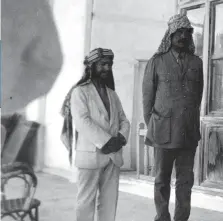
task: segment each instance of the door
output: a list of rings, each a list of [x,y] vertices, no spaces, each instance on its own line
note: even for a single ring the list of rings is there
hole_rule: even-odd
[[[202,139],[198,148],[199,154],[199,158],[195,163],[198,169],[197,178],[202,186],[206,186],[218,188],[223,188],[223,25],[222,27],[223,19],[223,1],[220,0],[213,1],[204,3],[200,3],[191,7],[185,7],[188,16],[194,28],[194,38],[196,49],[196,54],[203,59],[204,69],[204,94],[202,104],[202,112],[201,125]]]
[[[148,61],[149,60],[138,60],[136,65],[135,66],[134,90],[133,105],[133,110],[132,129],[131,127],[132,135],[132,145],[130,146],[137,147],[136,151],[132,151],[132,162],[135,162],[135,165],[131,165],[136,168],[138,177],[145,178],[154,176],[154,151],[153,147],[147,146],[144,143],[145,136],[146,132],[146,128],[143,115],[142,92],[142,84],[145,68]]]
[[[203,149],[203,181],[202,185],[223,189],[223,25],[222,27],[223,19],[223,1],[222,0],[218,1],[214,1],[210,3],[210,25],[209,40],[210,38],[209,47],[209,51],[208,62],[209,66],[208,85],[207,110],[207,115],[203,121],[203,131],[204,136]]]

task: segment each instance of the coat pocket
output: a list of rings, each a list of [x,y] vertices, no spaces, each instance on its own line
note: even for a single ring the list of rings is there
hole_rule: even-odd
[[[165,144],[171,142],[171,116],[170,112],[165,114],[162,114],[155,112],[152,115],[151,119],[152,121],[152,132],[155,143],[160,144]]]
[[[85,138],[79,133],[78,139],[75,147],[76,150],[86,152],[96,152],[96,146]]]

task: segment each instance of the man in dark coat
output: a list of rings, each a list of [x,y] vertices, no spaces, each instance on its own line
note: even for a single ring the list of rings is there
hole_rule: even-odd
[[[157,52],[149,61],[146,67],[143,82],[143,102],[144,118],[148,129],[145,142],[147,145],[155,147],[155,160],[156,172],[154,192],[154,196],[157,214],[154,221],[170,221],[171,219],[168,207],[169,206],[171,174],[175,161],[176,177],[176,199],[174,221],[186,221],[189,219],[190,211],[191,191],[194,181],[193,167],[196,148],[201,137],[199,128],[200,122],[200,106],[202,97],[203,85],[203,78],[202,61],[198,56],[194,55],[194,45],[192,35],[193,29],[186,15],[178,15],[172,17],[168,23],[168,29]]]

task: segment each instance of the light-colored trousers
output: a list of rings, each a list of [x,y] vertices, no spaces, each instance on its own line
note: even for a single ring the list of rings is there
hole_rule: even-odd
[[[93,221],[95,216],[95,209],[97,213],[97,221],[115,221],[116,211],[118,198],[119,176],[120,172],[120,168],[118,167],[110,160],[109,164],[102,168],[96,169],[78,169],[78,173],[77,184],[78,189],[76,209],[76,221]],[[97,207],[95,206],[97,201]]]

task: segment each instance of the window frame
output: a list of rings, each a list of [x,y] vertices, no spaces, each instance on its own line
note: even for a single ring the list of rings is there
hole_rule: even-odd
[[[209,24],[210,25],[209,32],[209,43],[208,66],[208,91],[207,110],[207,114],[210,115],[218,117],[223,117],[223,111],[217,111],[219,110],[213,111],[211,109],[211,104],[212,88],[211,88],[213,77],[211,73],[212,71],[212,61],[219,60],[223,60],[223,53],[217,54],[215,54],[213,53],[215,41],[214,42],[215,34],[215,23],[216,9],[215,11],[216,5],[223,4],[223,0],[210,0],[210,6],[209,13],[210,11]]]
[[[216,127],[222,127],[223,123],[223,112],[210,112],[210,91],[211,87],[210,76],[211,78],[210,62],[212,57],[210,57],[211,53],[210,49],[211,45],[211,36],[210,34],[213,28],[209,22],[214,19],[211,18],[211,6],[213,6],[213,3],[221,3],[223,0],[206,0],[204,1],[191,3],[189,4],[178,4],[178,13],[184,10],[200,7],[198,6],[205,3],[205,15],[204,26],[203,49],[203,63],[204,83],[203,96],[200,113],[200,127],[201,135],[202,139],[200,141],[198,145],[197,154],[198,165],[196,173],[197,173],[197,179],[198,185],[202,185],[203,182],[208,181],[207,176],[208,169],[207,158],[210,149],[207,146],[209,138],[208,131]]]
[[[200,8],[204,8],[205,11],[205,3],[203,2],[204,3],[201,3],[197,4],[199,3],[189,6],[187,4],[187,6],[181,9],[182,12],[183,10],[185,14],[185,10],[187,13],[187,11]],[[204,45],[203,46],[202,51],[203,51],[201,56],[198,56],[203,59]],[[203,35],[205,35],[205,32],[203,32]],[[204,37],[206,36],[203,36],[203,40],[204,42]],[[204,25],[204,30],[205,28],[205,23]]]
[[[210,102],[211,97],[210,96],[212,91],[211,90],[211,82],[212,78],[211,73],[211,64],[212,60],[216,60],[223,59],[223,54],[217,55],[219,56],[213,55],[212,57],[212,49],[214,33],[215,28],[214,30],[215,21],[213,18],[214,14],[214,10],[215,5],[222,4],[223,0],[202,0],[194,2],[192,2],[189,0],[182,1],[178,0],[178,11],[184,13],[188,11],[188,10],[192,10],[197,8],[201,8],[203,5],[205,12],[204,32],[203,41],[203,53],[201,57],[203,61],[204,77],[204,87],[202,103],[201,108],[201,117],[211,117],[209,116],[223,119],[223,111],[211,111]]]
[[[205,0],[197,0],[194,2],[191,0],[178,0],[178,5],[181,9],[183,6],[185,9],[185,5],[186,7],[190,7],[200,5],[205,3],[207,1]]]

